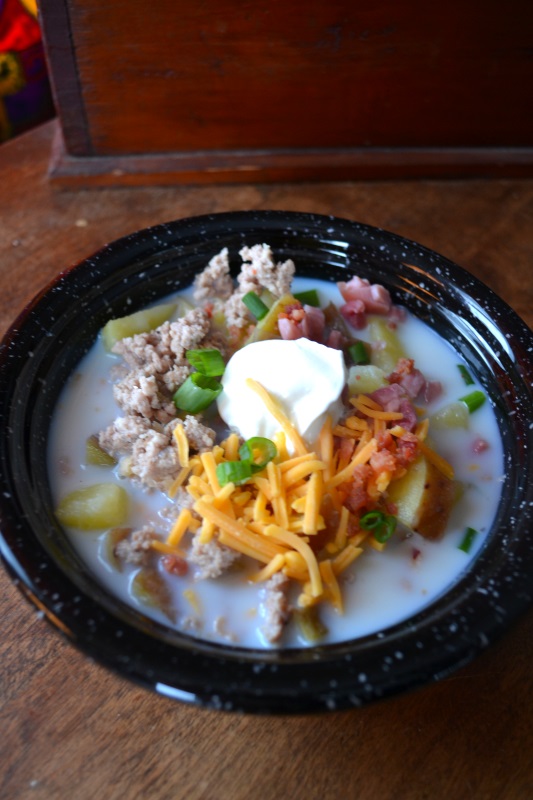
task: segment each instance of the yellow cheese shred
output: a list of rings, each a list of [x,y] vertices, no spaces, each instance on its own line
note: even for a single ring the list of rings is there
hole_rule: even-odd
[[[306,562],[309,573],[311,584],[311,593],[313,597],[319,597],[322,593],[322,580],[316,557],[309,545],[299,536],[276,525],[269,525],[265,530],[266,537],[271,537],[282,543],[287,544],[302,555]]]
[[[187,531],[192,519],[191,511],[187,508],[183,508],[180,512],[166,540],[167,545],[174,546],[174,547],[178,545]]]
[[[442,473],[452,481],[454,478],[454,469],[448,462],[431,448],[423,442],[419,441],[418,445],[420,450],[431,463]]]
[[[173,436],[178,448],[178,455],[180,463],[183,467],[187,467],[189,464],[189,442],[182,423],[178,423],[173,431]]]
[[[306,446],[301,436],[282,410],[277,403],[260,383],[249,377],[246,381],[246,385],[258,394],[269,411],[279,424],[286,436],[292,443],[297,454],[301,455],[307,452]]]

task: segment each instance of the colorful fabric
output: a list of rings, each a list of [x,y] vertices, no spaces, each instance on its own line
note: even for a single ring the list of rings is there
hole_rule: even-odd
[[[20,133],[53,116],[54,112],[41,37],[41,33],[37,18],[37,10],[35,0],[0,0],[0,142]]]

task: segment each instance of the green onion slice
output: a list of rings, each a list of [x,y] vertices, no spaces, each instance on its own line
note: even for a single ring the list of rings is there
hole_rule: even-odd
[[[370,363],[370,360],[366,346],[363,341],[358,341],[348,347],[348,352],[352,360],[355,365],[366,365]]]
[[[374,511],[370,511],[364,514],[360,519],[359,523],[361,528],[365,530],[373,530],[383,524],[385,518],[385,514],[381,511],[376,510]]]
[[[476,390],[458,399],[465,403],[468,409],[469,413],[472,413],[484,404],[486,397],[482,391]]]
[[[392,536],[396,528],[397,520],[395,516],[391,515],[387,515],[382,526],[376,529],[373,533],[376,540],[381,543],[384,543],[389,540]]]
[[[320,301],[318,293],[316,289],[312,289],[306,291],[300,292],[293,295],[295,299],[299,301],[302,305],[306,304],[307,305],[316,307],[320,307]]]
[[[197,413],[207,408],[216,398],[222,390],[222,384],[214,378],[196,372],[190,375],[182,385],[178,388],[173,397],[174,403],[178,409],[193,414]]]
[[[467,368],[463,364],[458,364],[457,367],[466,385],[473,385],[474,381],[469,372]]]
[[[268,306],[261,300],[255,292],[251,291],[242,297],[242,300],[248,309],[257,320],[261,320],[265,317],[269,310]]]
[[[384,543],[390,539],[396,529],[397,521],[396,517],[392,515],[388,515],[381,511],[375,510],[366,513],[360,518],[359,522],[361,529],[372,531],[375,539],[380,543]]]
[[[270,439],[263,437],[252,437],[243,443],[239,449],[239,454],[242,460],[250,463],[252,472],[258,472],[265,468],[270,461],[277,456],[277,447]]]
[[[467,527],[462,542],[457,548],[468,554],[470,551],[473,543],[478,534],[477,530],[471,527]]]
[[[244,482],[252,476],[252,464],[248,461],[229,461],[220,463],[216,467],[216,472],[217,478],[221,486],[223,486],[231,482],[237,484]]]
[[[218,349],[196,349],[196,350],[186,350],[186,357],[190,364],[197,369],[200,374],[211,377],[217,377],[223,375],[225,368],[225,363],[221,353]]]

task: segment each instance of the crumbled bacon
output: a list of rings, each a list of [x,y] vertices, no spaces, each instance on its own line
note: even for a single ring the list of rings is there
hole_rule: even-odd
[[[400,358],[395,369],[387,378],[390,384],[395,384],[399,385],[403,388],[410,399],[414,400],[418,398],[423,398],[425,402],[429,403],[436,399],[442,392],[442,384],[438,381],[427,381],[423,373],[414,366],[414,359]]]
[[[482,453],[489,449],[490,445],[485,439],[479,437],[474,440],[472,447],[472,452],[477,455]]]
[[[341,463],[348,463],[352,457],[355,445],[354,439],[342,437],[339,441],[337,450],[339,454],[339,458]]]
[[[352,479],[350,483],[349,490],[345,503],[346,507],[354,514],[369,504],[369,498],[367,487],[368,481],[373,471],[369,465],[359,465],[354,468]]]
[[[385,472],[393,474],[396,469],[396,459],[394,453],[386,449],[375,451],[375,453],[370,457],[370,465],[373,471],[376,476]]]
[[[188,565],[185,559],[171,553],[164,555],[161,559],[161,564],[167,573],[181,577],[186,575],[188,571]]]
[[[414,461],[418,454],[418,439],[413,433],[407,432],[396,440],[396,456],[398,465],[404,467],[413,461]]]

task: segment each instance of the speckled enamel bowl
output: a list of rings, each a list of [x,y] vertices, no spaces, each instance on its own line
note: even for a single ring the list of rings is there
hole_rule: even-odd
[[[1,555],[10,574],[26,596],[56,628],[89,655],[123,675],[172,698],[220,709],[291,713],[355,707],[436,680],[463,665],[506,630],[511,622],[531,603],[533,588],[533,447],[533,334],[510,308],[471,275],[432,251],[385,231],[341,219],[296,213],[243,212],[191,218],[157,226],[118,240],[61,275],[26,308],[5,337],[0,356],[0,451]],[[280,651],[248,650],[198,641],[151,621],[101,588],[78,557],[54,517],[46,463],[46,447],[51,414],[62,386],[109,316],[120,316],[189,284],[213,254],[226,245],[233,251],[252,241],[268,241],[279,259],[294,258],[301,274],[339,281],[356,272],[388,287],[397,303],[403,304],[453,344],[480,377],[493,404],[503,439],[506,478],[496,518],[481,550],[464,574],[436,601],[408,620],[371,635],[338,644]]]

